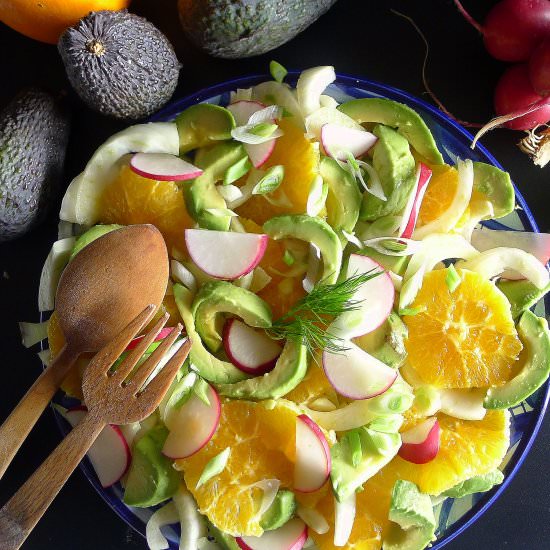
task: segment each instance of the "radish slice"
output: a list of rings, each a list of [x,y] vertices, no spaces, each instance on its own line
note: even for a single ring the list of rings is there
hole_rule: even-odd
[[[323,126],[330,123],[338,126],[357,130],[358,131],[364,131],[364,128],[352,118],[333,107],[327,106],[323,106],[305,118],[305,126],[308,137],[314,138],[319,141],[321,141],[321,130]]]
[[[188,251],[194,263],[205,273],[215,278],[231,280],[239,278],[253,270],[260,262],[266,250],[268,239],[267,235],[263,234],[242,233],[218,231],[195,229],[185,229],[185,239]]]
[[[131,458],[131,452],[124,436],[118,426],[112,425],[107,425],[100,433],[96,440],[90,448],[87,455],[94,469],[103,488],[110,487],[121,479],[125,474],[130,466]],[[73,409],[69,409],[63,415],[74,428],[84,417],[88,411],[84,406],[80,406]]]
[[[325,351],[323,355],[323,367],[328,380],[338,393],[348,398],[357,400],[362,399],[368,399],[384,393],[395,382],[398,372],[367,353],[351,342],[346,342],[344,347],[348,348],[345,353],[332,353]]]
[[[342,502],[339,502],[335,497],[335,514],[334,537],[334,546],[342,547],[346,545],[351,534],[356,514],[356,496],[354,492],[350,497]]]
[[[383,267],[369,257],[356,254],[350,254],[346,275],[347,279],[355,275],[371,272],[379,274],[365,283],[357,290],[352,299],[361,302],[358,309],[343,313],[330,325],[329,332],[343,338],[349,339],[369,333],[379,327],[387,318],[392,310],[395,293],[394,285],[388,273],[384,271]]]
[[[178,156],[165,153],[138,153],[134,154],[130,162],[130,166],[133,171],[144,178],[160,181],[182,181],[196,178],[204,172],[201,169],[185,161]]]
[[[411,429],[401,434],[402,444],[397,454],[406,461],[416,464],[424,464],[429,462],[437,456],[440,445],[440,426],[437,418],[433,417],[422,422]]]
[[[423,163],[420,162],[417,169],[417,182],[415,188],[411,194],[404,210],[401,225],[398,231],[398,236],[405,238],[411,238],[413,232],[416,224],[421,203],[432,175],[432,170]]]
[[[245,148],[247,152],[251,162],[255,168],[259,168],[265,164],[272,154],[276,144],[276,139],[271,139],[271,140],[255,145],[245,144]]]
[[[162,450],[164,455],[173,459],[185,458],[194,454],[207,444],[213,436],[218,427],[221,413],[220,401],[217,393],[209,384],[207,394],[209,401],[209,406],[194,393],[180,408],[170,408],[165,415],[165,424],[170,431]]]
[[[481,253],[477,256],[464,262],[458,262],[457,267],[477,272],[488,279],[501,275],[505,270],[510,269],[514,270],[533,283],[537,288],[541,289],[545,287],[550,280],[549,274],[547,269],[536,257],[522,250],[514,248],[499,247]]]
[[[320,97],[329,84],[336,80],[336,75],[333,66],[321,66],[308,69],[301,72],[296,87],[297,98],[303,117],[307,116],[321,107],[320,102]]]
[[[296,418],[296,460],[294,472],[294,489],[300,492],[306,493],[313,492],[321,488],[325,483],[330,475],[331,465],[331,460],[330,449],[323,433],[319,426],[306,415],[301,414]]]
[[[224,349],[230,361],[238,368],[244,372],[254,375],[259,375],[267,373],[273,369],[282,350],[273,340],[266,335],[253,329],[238,319],[233,318],[228,320],[224,326],[223,335],[223,343]]]
[[[326,154],[335,159],[344,161],[348,159],[347,152],[351,153],[355,157],[359,157],[365,154],[376,142],[378,138],[373,134],[363,129],[359,130],[338,125],[339,124],[327,123],[321,129],[321,142]]]
[[[174,327],[164,327],[155,338],[154,341],[155,342],[162,340],[168,336],[172,331]],[[127,346],[125,351],[129,351],[136,348],[139,343],[146,337],[144,336],[140,336],[133,339]]]
[[[233,115],[237,126],[242,126],[246,125],[253,114],[267,107],[266,105],[258,101],[246,100],[241,100],[230,104],[227,108]]]
[[[295,518],[290,520],[280,528],[273,530],[264,532],[262,536],[258,537],[251,536],[237,537],[236,541],[239,547],[244,550],[301,550],[306,542],[308,530],[306,525],[300,518]]]

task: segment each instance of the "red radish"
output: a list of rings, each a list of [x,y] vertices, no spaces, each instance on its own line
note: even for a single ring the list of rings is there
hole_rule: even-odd
[[[266,104],[256,101],[241,100],[231,104],[227,107],[232,113],[235,119],[237,126],[243,126],[247,124],[251,116],[256,112],[266,108]],[[243,144],[247,152],[251,162],[255,168],[260,168],[270,158],[276,143],[276,139],[272,139],[259,144]]]
[[[245,275],[253,270],[260,262],[265,252],[268,241],[268,236],[264,234],[243,233],[194,229],[185,229],[185,240],[189,254],[196,265],[207,274],[218,279],[233,280]]]
[[[295,518],[290,520],[280,528],[274,530],[266,531],[259,537],[249,536],[237,537],[236,541],[239,547],[244,550],[301,550],[304,546],[308,536],[308,531],[307,526],[300,518]]]
[[[366,352],[351,342],[346,342],[344,347],[348,348],[345,353],[331,353],[324,350],[323,357],[323,368],[330,383],[339,394],[351,399],[368,399],[384,393],[395,381],[397,377],[397,371],[391,368]]]
[[[361,302],[358,309],[343,313],[331,324],[329,331],[338,336],[349,339],[369,333],[379,327],[390,315],[393,305],[395,294],[395,289],[391,278],[381,265],[368,257],[356,254],[350,254],[346,276],[350,277],[354,275],[372,272],[378,274],[362,285],[354,295],[352,299]]]
[[[296,460],[294,472],[294,489],[300,492],[307,493],[313,492],[321,488],[325,483],[329,477],[331,469],[331,458],[330,449],[326,439],[322,431],[317,424],[310,419],[307,415],[302,415],[297,416],[296,425]]]
[[[216,431],[219,424],[221,412],[220,400],[216,391],[209,385],[207,394],[209,401],[209,406],[194,393],[189,398],[180,408],[172,408],[165,413],[165,423],[169,431],[168,435],[161,452],[166,456],[173,459],[186,458],[197,452],[208,443]]]
[[[403,212],[403,218],[402,223],[399,229],[399,236],[405,238],[411,238],[414,230],[423,198],[432,175],[432,170],[422,162],[420,162],[417,169],[417,181],[416,186],[410,196],[406,206]]]
[[[126,474],[131,462],[131,452],[124,436],[119,427],[114,425],[107,425],[101,432],[89,450],[87,455],[97,475],[102,487],[106,488],[111,486],[117,482]],[[87,408],[82,406],[67,410],[63,415],[73,427],[77,425],[87,413]]]
[[[321,131],[321,142],[324,150],[327,155],[340,160],[344,161],[348,159],[347,152],[351,153],[355,157],[359,157],[365,154],[376,142],[378,138],[373,134],[364,130],[360,130],[343,126],[333,123],[327,123],[322,126]]]
[[[496,4],[489,12],[482,26],[473,19],[464,8],[459,0],[455,0],[458,9],[471,25],[483,34],[486,49],[495,58],[504,61],[515,62],[527,60],[534,49],[541,39],[550,34],[550,2],[546,0],[503,0]]]
[[[155,342],[162,340],[170,334],[174,327],[164,327],[155,338],[154,341]],[[142,341],[145,336],[140,336],[135,338],[130,342],[125,351],[129,351],[135,349],[140,342]]]
[[[238,319],[232,318],[225,323],[223,333],[223,343],[224,349],[229,359],[236,367],[244,372],[254,375],[261,375],[271,371],[274,367],[281,352],[281,348],[270,338],[264,333],[259,332],[250,327]]]
[[[398,452],[400,457],[409,462],[417,464],[424,464],[429,462],[437,456],[440,445],[440,426],[437,418],[433,417],[422,422],[411,429],[401,434],[402,444]]]
[[[530,81],[536,93],[544,97],[550,96],[550,32],[545,40],[535,49],[530,58],[529,63],[529,73]]]
[[[196,178],[204,172],[201,169],[185,161],[178,156],[165,153],[137,153],[132,156],[130,166],[133,171],[139,175],[146,178],[161,181],[182,181]]]

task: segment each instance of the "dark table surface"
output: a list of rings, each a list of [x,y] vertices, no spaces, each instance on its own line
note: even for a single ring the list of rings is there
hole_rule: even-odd
[[[175,99],[204,87],[231,78],[266,71],[269,60],[276,59],[288,68],[301,69],[322,64],[333,64],[338,71],[383,82],[419,96],[425,96],[421,76],[424,49],[421,40],[409,23],[391,12],[393,8],[413,17],[428,39],[430,52],[427,74],[431,85],[450,111],[463,120],[486,121],[492,116],[492,92],[504,65],[488,57],[478,35],[456,12],[450,0],[397,1],[341,0],[325,15],[291,42],[263,56],[239,60],[215,60],[199,52],[186,41],[180,29],[174,0],[134,0],[133,10],[154,22],[171,40],[183,65]],[[4,419],[39,373],[39,364],[33,352],[21,347],[17,320],[37,321],[36,299],[41,266],[56,236],[58,204],[44,224],[17,241],[0,245],[0,313],[3,354],[1,358],[3,375],[0,384],[0,419]],[[550,423],[546,421],[525,463],[502,497],[480,520],[447,546],[451,550],[469,548],[488,549],[541,549],[550,547],[550,473],[547,448],[550,443]],[[146,549],[146,542],[111,511],[78,469],[70,479],[23,547],[38,550]],[[22,86],[38,83],[69,91],[62,64],[55,47],[32,41],[0,24],[0,107],[6,104]],[[508,171],[528,202],[542,231],[549,231],[550,168],[537,168],[515,145],[521,135],[505,130],[496,130],[482,141]],[[64,186],[81,170],[97,146],[125,124],[104,118],[88,110],[72,96],[74,106],[72,135],[67,158]],[[0,483],[0,504],[6,501],[58,443],[60,437],[51,412],[46,411]],[[480,19],[497,0],[482,1],[466,0],[466,4]]]

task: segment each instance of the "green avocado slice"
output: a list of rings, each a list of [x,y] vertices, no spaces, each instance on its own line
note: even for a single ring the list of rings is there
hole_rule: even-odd
[[[405,206],[409,196],[416,184],[416,164],[406,139],[396,131],[386,126],[378,125],[372,131],[379,138],[373,149],[373,165],[378,175],[387,200],[384,201],[368,192],[363,193],[363,201],[361,206],[360,217],[361,221],[370,221],[378,219],[384,216],[400,212]]]
[[[338,109],[361,124],[366,122],[383,124],[396,129],[411,145],[416,151],[432,164],[443,164],[444,160],[427,125],[417,112],[405,105],[388,99],[378,98],[364,98],[351,100],[340,105]]]
[[[283,215],[272,218],[264,224],[263,229],[274,240],[285,238],[294,238],[312,243],[319,248],[323,261],[323,272],[320,280],[325,284],[333,284],[337,281],[340,271],[342,259],[342,248],[341,243],[337,235],[328,223],[321,219],[303,214]]]
[[[218,384],[217,389],[220,394],[237,399],[254,399],[258,400],[275,399],[283,396],[292,390],[302,381],[307,371],[307,351],[304,345],[293,340],[287,340],[282,352],[278,359],[274,369],[266,374],[238,382],[226,384]]]
[[[123,227],[122,225],[115,224],[103,225],[99,224],[92,227],[85,232],[76,239],[73,249],[70,256],[71,261],[76,255],[79,252],[86,246],[91,243],[98,238],[110,232]]]
[[[180,154],[211,144],[218,141],[231,139],[231,131],[236,125],[233,115],[229,110],[217,105],[205,103],[190,106],[177,116],[175,121],[178,130],[180,147]]]
[[[509,408],[517,405],[536,391],[547,379],[550,373],[550,333],[546,319],[538,317],[528,309],[522,315],[517,327],[519,336],[525,347],[523,368],[516,376],[502,386],[488,388],[484,403],[484,407],[488,409],[500,409]]]
[[[515,209],[515,191],[509,174],[492,165],[479,162],[473,162],[474,174],[474,190],[482,195],[492,204],[494,213],[490,217],[491,219],[504,217]]]
[[[272,504],[264,513],[260,521],[260,525],[265,531],[274,530],[280,527],[289,521],[294,516],[297,507],[295,495],[291,490],[279,490]]]
[[[195,328],[194,318],[192,312],[192,296],[188,289],[179,284],[175,284],[173,288],[175,301],[182,319],[185,325],[186,332],[192,343],[192,345],[189,356],[190,362],[198,372],[200,376],[214,383],[224,383],[231,384],[246,379],[247,375],[230,363],[219,359],[210,353],[204,346],[200,337]]]
[[[221,348],[222,342],[221,332],[224,320],[223,313],[233,314],[240,317],[249,326],[261,328],[270,328],[272,320],[272,314],[269,305],[254,293],[225,281],[213,281],[203,285],[195,297],[192,308],[192,312],[195,320],[196,329],[203,341],[214,354]]]
[[[450,489],[442,493],[443,496],[454,498],[461,498],[470,494],[489,491],[491,489],[496,485],[500,484],[505,479],[503,474],[500,470],[496,469],[484,475],[475,476],[459,483]]]
[[[529,309],[534,305],[550,291],[550,283],[545,287],[541,289],[537,288],[530,280],[502,280],[497,282],[497,286],[504,294],[510,303],[512,315],[514,319],[518,318],[524,311]]]
[[[428,547],[435,538],[435,529],[431,527],[413,527],[406,530],[402,528],[394,522],[390,522],[390,524],[382,545],[382,550],[423,550]]]

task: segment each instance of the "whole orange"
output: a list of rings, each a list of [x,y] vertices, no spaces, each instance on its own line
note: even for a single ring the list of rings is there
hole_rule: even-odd
[[[47,43],[56,44],[60,36],[66,28],[73,25],[91,11],[110,10],[119,10],[128,7],[131,0],[0,0],[0,20],[15,30],[31,38]]]

